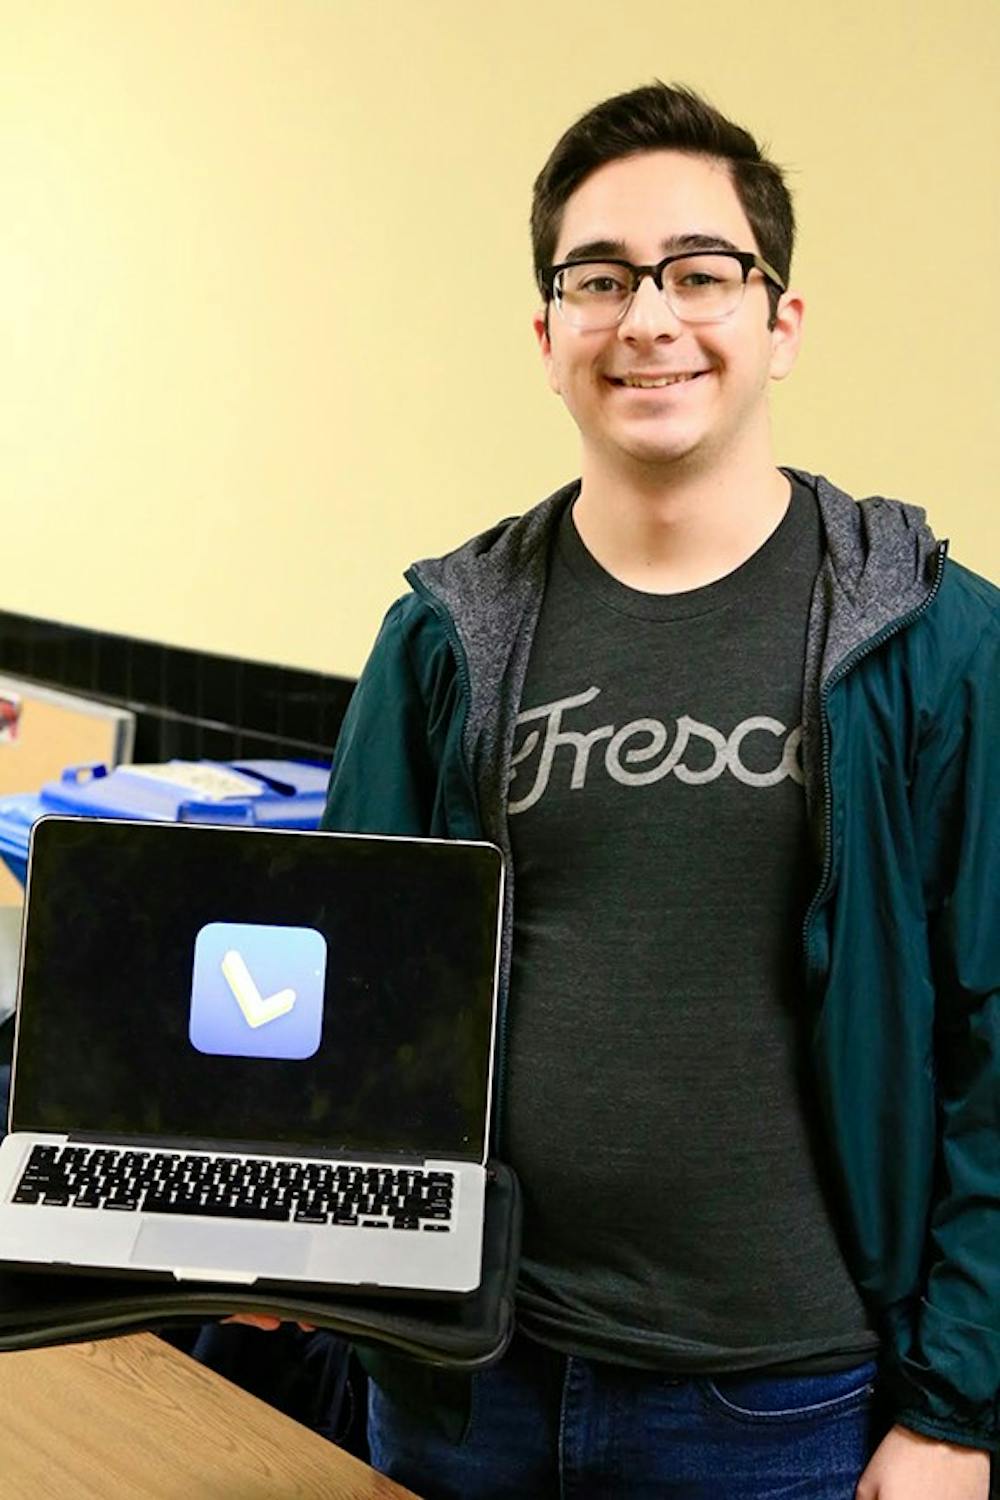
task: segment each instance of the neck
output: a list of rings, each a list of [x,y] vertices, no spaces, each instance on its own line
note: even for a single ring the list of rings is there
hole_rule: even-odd
[[[775,467],[769,445],[758,455],[737,454],[729,461],[701,469],[693,464],[643,465],[624,473],[617,464],[613,472],[600,461],[601,455],[585,454],[581,492],[573,511],[574,522],[587,550],[614,578],[631,587],[650,593],[679,593],[707,585],[735,570],[762,546],[784,518],[792,492],[788,479]]]

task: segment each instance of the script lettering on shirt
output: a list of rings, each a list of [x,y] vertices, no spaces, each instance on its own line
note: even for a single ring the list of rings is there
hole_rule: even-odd
[[[728,772],[743,784],[755,788],[770,788],[788,778],[799,785],[805,784],[801,758],[801,724],[791,729],[767,714],[754,715],[739,722],[728,735],[685,713],[675,719],[672,726],[654,717],[640,717],[619,727],[609,723],[588,729],[570,728],[565,719],[575,710],[583,709],[600,695],[601,688],[593,686],[583,691],[521,712],[517,718],[516,734],[528,729],[513,752],[511,779],[520,783],[508,804],[509,814],[522,813],[537,803],[549,788],[558,750],[569,751],[569,789],[582,790],[594,765],[603,763],[604,771],[613,781],[628,787],[648,786],[671,775],[682,784],[696,786],[711,782]],[[767,734],[775,741],[776,762],[767,770],[753,769],[742,758],[743,748],[750,734]],[[710,756],[709,764],[695,768],[685,763],[685,751],[699,740]],[[530,786],[524,786],[525,771],[537,750],[538,756]],[[592,753],[603,743],[603,752]]]

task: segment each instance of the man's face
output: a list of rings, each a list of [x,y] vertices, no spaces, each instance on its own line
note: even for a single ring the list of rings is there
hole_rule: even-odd
[[[533,321],[552,389],[562,396],[581,433],[585,457],[618,471],[640,466],[710,466],[737,451],[757,426],[767,423],[766,393],[769,380],[782,378],[792,368],[799,343],[802,304],[788,292],[782,297],[775,329],[768,329],[769,305],[764,278],[753,270],[740,307],[722,322],[694,324],[680,322],[648,276],[644,278],[623,321],[608,330],[579,330],[566,323],[552,303],[546,333],[543,311]],[[582,253],[596,259],[607,253],[640,264],[654,264],[675,248],[672,237],[696,233],[722,238],[741,250],[760,252],[725,165],[713,159],[670,151],[652,151],[611,162],[588,176],[566,203],[553,263],[580,256],[582,248],[604,242],[621,247]],[[622,376],[681,374],[698,374],[694,380],[655,389],[638,389],[617,383]]]

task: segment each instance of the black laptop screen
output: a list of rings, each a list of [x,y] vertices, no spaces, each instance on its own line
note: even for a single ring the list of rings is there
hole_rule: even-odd
[[[12,1108],[12,1128],[221,1142],[292,1143],[370,1153],[397,1151],[480,1160],[484,1155],[501,860],[489,845],[67,819],[44,819],[34,830]]]

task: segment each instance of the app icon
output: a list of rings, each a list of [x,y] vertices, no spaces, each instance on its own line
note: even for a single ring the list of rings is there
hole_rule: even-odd
[[[322,934],[313,928],[213,922],[200,929],[195,940],[189,1033],[191,1044],[201,1052],[215,1055],[305,1060],[318,1050],[322,1030],[327,944]]]

